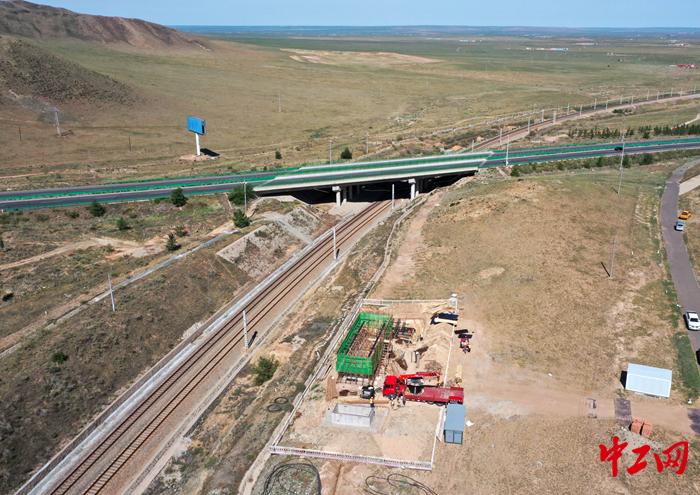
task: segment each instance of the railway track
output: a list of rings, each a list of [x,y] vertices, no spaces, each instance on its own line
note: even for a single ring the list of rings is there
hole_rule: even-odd
[[[558,115],[556,119],[552,117],[530,125],[530,131],[538,130],[544,128],[550,127],[562,122],[581,119],[595,113],[629,107],[633,107],[636,103],[623,103],[610,105],[604,110],[601,103],[600,105],[581,107],[580,111],[575,111],[565,114]],[[523,126],[503,133],[502,136],[496,136],[483,141],[474,147],[475,152],[487,149],[496,144],[503,144],[527,135],[528,126]],[[658,99],[642,99],[636,102],[637,105],[643,105],[673,101],[677,99],[690,98],[697,98],[700,91],[691,91],[684,95],[674,96],[664,96]]]
[[[242,347],[244,336],[242,311],[235,314],[182,362],[146,397],[140,400],[122,420],[71,468],[67,475],[46,492],[58,495],[68,493],[101,494],[112,480],[176,412],[185,400],[198,392],[198,387],[224,363],[234,353]],[[265,289],[250,301],[246,308],[248,333],[254,335],[267,316],[296,289],[305,284],[315,271],[332,258],[332,237],[328,237],[308,252],[287,270],[268,282]],[[336,228],[336,247],[341,248],[350,243],[359,232],[387,210],[389,202],[374,204]]]

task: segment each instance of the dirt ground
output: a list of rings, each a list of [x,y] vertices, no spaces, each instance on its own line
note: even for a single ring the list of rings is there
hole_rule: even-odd
[[[636,455],[631,453],[631,449],[641,444],[649,443],[655,448],[667,448],[679,438],[658,429],[652,442],[620,428],[614,422],[589,419],[566,419],[515,415],[505,418],[483,413],[469,413],[474,426],[466,428],[464,445],[438,444],[435,470],[429,473],[414,471],[383,469],[366,465],[343,465],[338,481],[339,464],[313,461],[320,471],[324,495],[352,495],[366,492],[367,482],[383,493],[394,495],[422,495],[420,491],[408,489],[396,490],[380,480],[392,473],[398,473],[422,482],[440,495],[471,493],[479,494],[508,493],[518,494],[593,493],[632,493],[647,494],[660,493],[677,494],[700,493],[700,465],[695,461],[681,477],[672,471],[657,473],[650,453],[647,458],[648,466],[643,472],[631,476],[624,471],[634,462]],[[599,460],[599,444],[611,447],[613,434],[630,443],[620,461],[620,475],[612,479],[610,464]],[[696,443],[690,453],[691,459],[700,451],[700,444]],[[378,480],[366,479],[370,476],[378,476]]]
[[[416,56],[407,55],[398,53],[376,52],[357,52],[335,51],[285,49],[281,51],[293,53],[290,57],[294,61],[319,64],[338,65],[361,65],[381,67],[402,64],[416,64],[437,63],[439,60]]]

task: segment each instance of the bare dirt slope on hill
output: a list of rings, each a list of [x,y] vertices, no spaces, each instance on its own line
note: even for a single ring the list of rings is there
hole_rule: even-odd
[[[181,33],[171,28],[137,19],[130,19],[80,14],[67,10],[21,1],[12,0],[8,1],[0,1],[0,33],[31,38],[69,38],[106,43],[123,43],[139,48],[190,47],[200,47],[198,43]]]
[[[0,91],[5,101],[13,101],[25,105],[24,98],[39,98],[52,103],[78,102],[83,103],[111,103],[124,104],[133,102],[136,98],[133,91],[128,86],[109,77],[50,53],[28,42],[0,36]]]

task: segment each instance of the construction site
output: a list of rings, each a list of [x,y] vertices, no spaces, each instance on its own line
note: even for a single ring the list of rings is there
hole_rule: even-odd
[[[449,367],[454,354],[468,354],[473,333],[459,327],[455,301],[385,301],[365,300],[359,310],[347,320],[347,330],[339,336],[339,342],[329,354],[321,370],[308,385],[284,429],[280,431],[272,451],[279,454],[332,459],[423,470],[432,470],[437,442],[461,444],[466,417],[460,365]]]

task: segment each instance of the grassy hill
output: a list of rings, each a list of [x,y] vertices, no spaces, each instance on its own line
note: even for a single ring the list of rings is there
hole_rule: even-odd
[[[0,1],[0,34],[5,34],[33,38],[47,39],[56,38],[70,38],[105,43],[119,43],[141,48],[184,47],[202,47],[199,43],[185,35],[171,28],[137,19],[130,19],[80,14],[67,10],[16,0]]]

